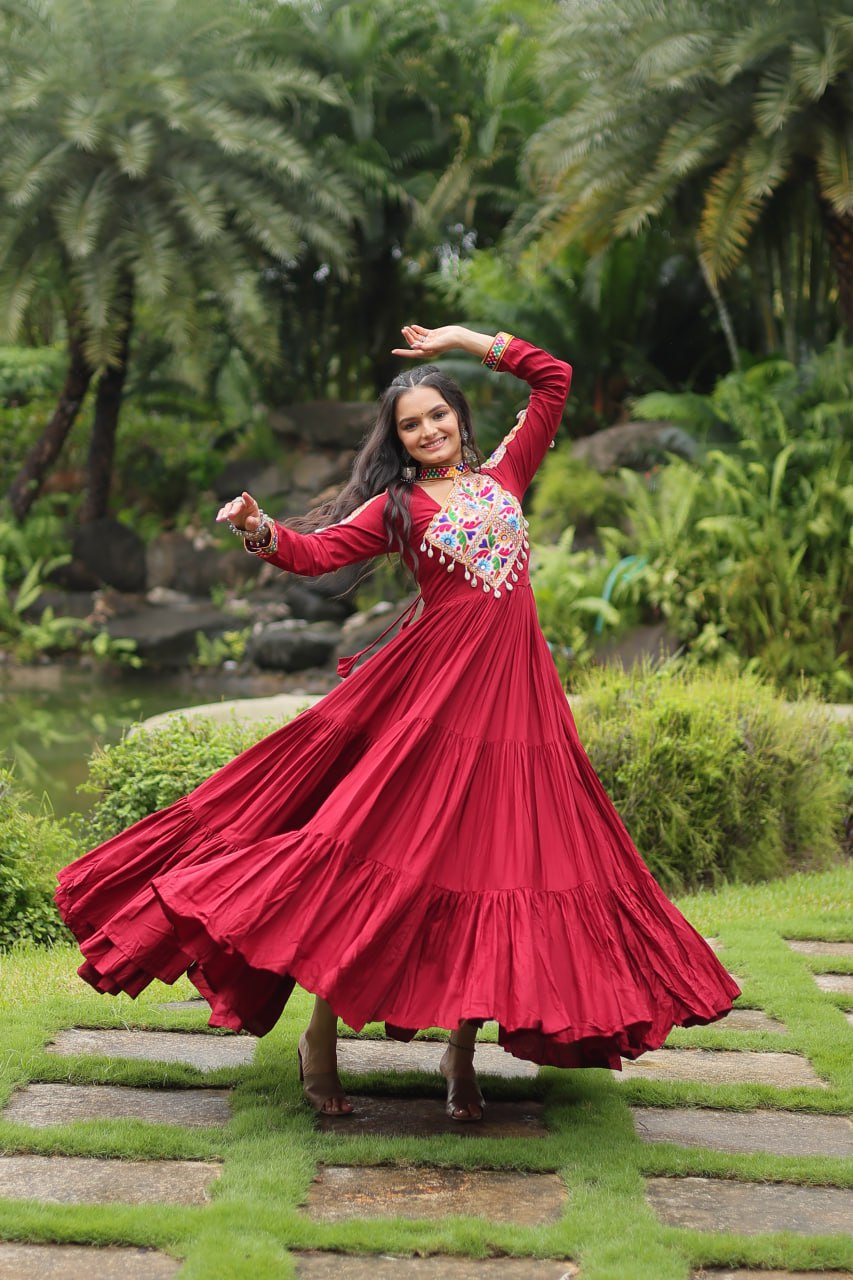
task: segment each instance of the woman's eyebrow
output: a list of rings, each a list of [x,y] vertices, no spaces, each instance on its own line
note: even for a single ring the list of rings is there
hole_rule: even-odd
[[[416,421],[421,417],[433,413],[438,409],[447,408],[445,402],[439,402],[423,414],[402,418],[398,421],[398,426],[402,426],[409,422]]]

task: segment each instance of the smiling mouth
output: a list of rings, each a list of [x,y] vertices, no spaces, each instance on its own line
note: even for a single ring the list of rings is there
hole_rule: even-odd
[[[424,450],[430,451],[434,451],[447,443],[446,438],[442,438],[438,440],[426,443],[421,446]]]

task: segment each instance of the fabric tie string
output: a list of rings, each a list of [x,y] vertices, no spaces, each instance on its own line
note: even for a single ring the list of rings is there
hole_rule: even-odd
[[[366,647],[354,655],[343,657],[337,663],[337,673],[342,679],[348,676],[358,661],[376,647],[398,624],[402,623],[401,630],[408,626],[413,620],[412,616],[417,606],[422,600],[422,595],[419,593],[409,606],[398,617],[393,620],[389,626]]]

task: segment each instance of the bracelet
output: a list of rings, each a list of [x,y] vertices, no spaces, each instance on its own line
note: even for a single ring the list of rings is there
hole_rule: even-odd
[[[502,358],[506,350],[515,335],[500,330],[495,337],[488,351],[482,361],[482,364],[488,369],[495,372],[499,367]]]
[[[227,522],[229,528],[232,533],[243,538],[256,538],[259,533],[270,523],[269,519],[263,511],[259,507],[258,512],[259,523],[257,530],[252,534],[244,528],[237,526],[229,519]]]
[[[277,526],[264,515],[263,520],[255,534],[244,536],[244,546],[247,551],[255,555],[266,556],[274,554],[278,546],[278,533]],[[268,541],[262,543],[261,539],[269,533]]]

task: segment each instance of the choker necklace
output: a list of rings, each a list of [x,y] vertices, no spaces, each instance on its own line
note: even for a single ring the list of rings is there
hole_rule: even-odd
[[[461,462],[445,466],[418,467],[418,480],[437,480],[450,478],[454,479],[469,472],[470,468],[467,462]]]

